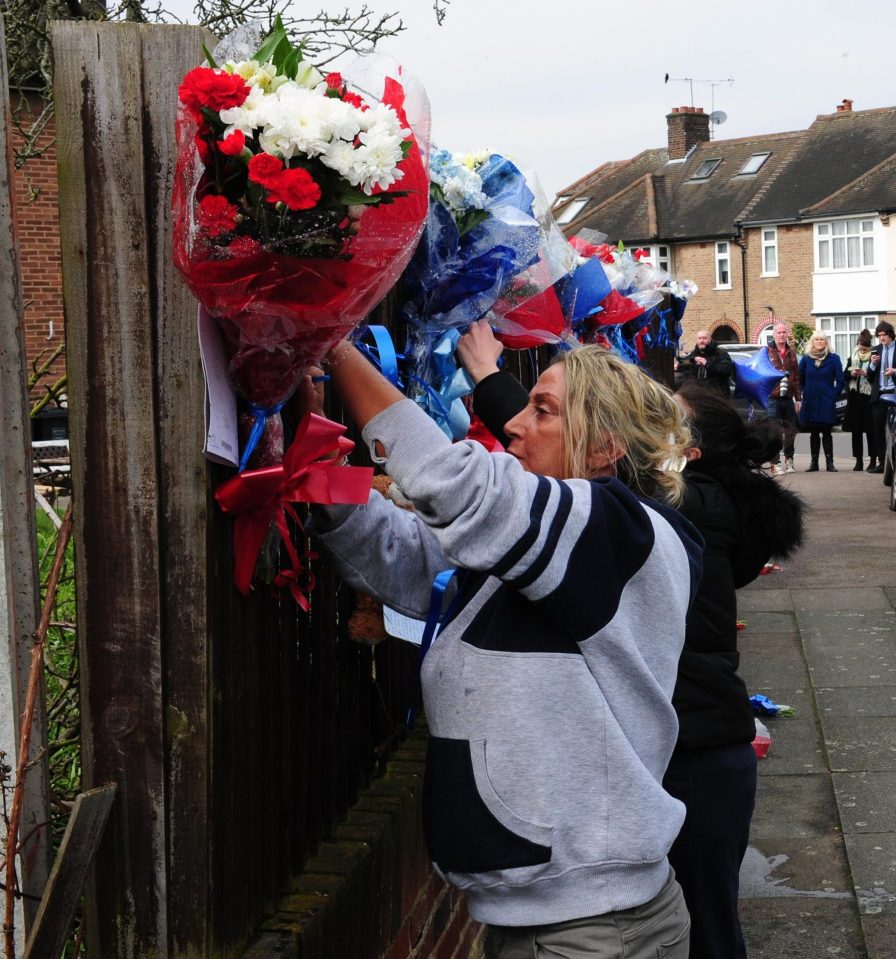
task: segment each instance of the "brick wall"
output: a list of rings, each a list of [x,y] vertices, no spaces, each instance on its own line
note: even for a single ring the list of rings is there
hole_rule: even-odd
[[[40,147],[47,147],[42,156],[30,160],[21,168],[13,172],[13,207],[22,281],[26,350],[29,364],[45,351],[51,351],[64,342],[64,322],[56,160],[55,131],[52,123],[40,139]],[[64,357],[53,366],[57,376],[65,371]],[[13,129],[12,144],[15,150],[21,143],[21,136]],[[36,102],[32,109],[39,108]]]
[[[743,339],[743,305],[741,251],[733,242],[729,242],[730,273],[732,289],[715,290],[716,279],[715,241],[698,242],[673,246],[673,270],[676,278],[693,280],[699,289],[697,294],[690,299],[682,321],[683,335],[680,347],[683,352],[693,348],[697,332],[702,329],[712,330],[722,325],[731,326],[738,334],[739,339]]]
[[[812,288],[814,264],[813,243],[813,229],[811,225],[778,226],[777,234],[778,250],[778,276],[761,277],[761,232],[758,228],[745,231],[745,240],[748,244],[747,263],[748,291],[750,306],[750,340],[755,341],[758,330],[766,324],[766,305],[772,306],[776,316],[787,323],[802,322],[814,327],[815,321],[812,315]]]
[[[340,824],[291,885],[289,893],[281,900],[277,913],[265,923],[243,959],[470,959],[482,959],[485,928],[469,919],[463,895],[434,874],[422,841],[421,800],[426,739],[425,730],[419,730],[404,743],[388,766],[388,773],[363,793],[344,823]]]
[[[788,322],[800,321],[815,326],[811,313],[812,299],[813,247],[812,226],[778,227],[778,276],[761,276],[761,234],[759,229],[745,230],[747,295],[749,314],[749,341],[754,342],[758,331],[765,324],[766,306],[772,306],[776,315]],[[697,330],[706,329],[712,331],[722,325],[730,326],[737,332],[739,340],[745,340],[743,290],[744,272],[741,248],[729,240],[731,290],[716,289],[715,261],[715,241],[679,244],[673,247],[674,271],[677,278],[694,280],[700,291],[690,300],[682,322],[684,332],[681,348],[692,349]]]

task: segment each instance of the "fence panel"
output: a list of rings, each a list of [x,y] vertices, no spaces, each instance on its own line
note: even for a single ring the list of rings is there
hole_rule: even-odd
[[[201,44],[212,39],[201,28],[111,23],[65,23],[54,26],[64,282],[69,356],[72,460],[77,524],[77,581],[81,643],[85,788],[114,781],[120,790],[98,857],[90,893],[89,954],[108,956],[238,956],[297,871],[346,810],[399,734],[413,674],[414,652],[399,645],[375,650],[349,642],[344,626],[353,598],[321,561],[310,615],[260,589],[245,600],[232,587],[231,522],[215,508],[211,493],[233,471],[206,463],[202,455],[203,384],[196,338],[196,306],[170,262],[170,207],[177,81],[201,60]]]

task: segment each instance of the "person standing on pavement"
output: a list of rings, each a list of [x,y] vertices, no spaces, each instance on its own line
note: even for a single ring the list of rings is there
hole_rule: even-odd
[[[687,621],[685,647],[680,658],[673,701],[679,724],[677,744],[664,778],[665,788],[686,804],[686,820],[671,850],[692,920],[689,959],[743,959],[746,953],[738,914],[739,870],[746,850],[756,790],[755,725],[746,687],[738,674],[736,589],[756,579],[770,555],[788,556],[802,540],[802,503],[792,492],[768,478],[758,467],[781,450],[781,432],[764,418],[746,424],[730,401],[692,381],[685,384],[676,396],[691,421],[697,445],[686,452],[685,493],[680,509],[704,537],[704,572]],[[475,412],[503,443],[510,440],[503,427],[527,401],[526,389],[508,372],[499,370],[496,362],[503,348],[487,328],[475,323],[458,344],[458,355],[476,385],[473,396]]]
[[[810,339],[808,349],[799,362],[799,378],[803,400],[800,411],[800,420],[804,430],[810,432],[810,464],[806,472],[815,472],[819,470],[819,453],[823,447],[827,472],[837,472],[833,455],[832,427],[836,421],[836,400],[843,388],[844,375],[839,355],[831,352],[826,335],[817,331]]]
[[[458,572],[442,628],[422,662],[420,676],[430,734],[422,792],[424,829],[431,857],[446,878],[465,892],[471,917],[488,925],[488,958],[619,959],[687,959],[690,922],[667,855],[686,812],[661,786],[677,727],[671,697],[690,604],[701,574],[701,538],[675,508],[685,483],[673,466],[692,442],[684,413],[667,392],[642,372],[594,345],[564,355],[542,373],[523,407],[506,426],[509,452],[492,454],[474,440],[452,443],[416,403],[403,397],[349,342],[341,342],[325,361],[332,383],[375,459],[383,463],[415,511],[401,510],[375,493],[365,507],[314,507],[315,530],[348,582],[409,616],[428,616],[434,576],[441,571]]]
[[[733,362],[726,352],[720,349],[717,343],[713,341],[709,332],[702,330],[697,332],[695,349],[677,360],[677,369],[684,381],[691,380],[699,384],[716,389],[726,398],[730,395],[731,377],[734,371]]]
[[[777,323],[773,329],[774,342],[767,347],[768,357],[773,366],[784,374],[781,381],[771,393],[767,407],[768,417],[778,424],[782,434],[784,465],[781,465],[780,454],[773,462],[775,476],[795,472],[794,463],[794,448],[795,438],[798,431],[798,416],[801,405],[802,397],[797,355],[789,342],[789,327],[783,323]]]
[[[867,377],[871,387],[870,400],[877,459],[876,465],[867,470],[872,473],[883,473],[886,448],[886,425],[889,406],[886,402],[881,401],[881,397],[896,392],[896,337],[893,325],[886,321],[880,321],[874,330],[880,344],[872,350]]]
[[[874,435],[870,401],[871,385],[868,380],[868,372],[870,364],[872,340],[870,331],[864,328],[858,335],[856,347],[848,359],[843,372],[847,386],[847,407],[842,429],[851,433],[852,443],[852,453],[856,461],[852,471],[862,471],[864,467],[863,456],[863,441],[867,442],[869,462],[868,469],[874,469],[877,459],[877,447]]]

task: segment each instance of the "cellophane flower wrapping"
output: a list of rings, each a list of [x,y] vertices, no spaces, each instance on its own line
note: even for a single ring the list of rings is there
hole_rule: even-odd
[[[411,394],[449,434],[459,439],[462,419],[456,364],[445,363],[446,338],[455,339],[471,322],[487,316],[501,336],[512,342],[514,336],[528,338],[532,343],[555,342],[564,336],[568,327],[550,287],[570,269],[575,257],[549,212],[547,202],[534,177],[502,155],[485,151],[465,155],[434,149],[430,166],[430,207],[423,236],[400,286],[400,311],[410,330],[406,354],[411,368]]]
[[[672,313],[675,326],[683,313],[688,298],[698,291],[696,285],[687,280],[677,281],[665,270],[653,265],[643,251],[608,242],[606,235],[595,230],[583,230],[568,241],[585,264],[599,260],[607,282],[607,292],[596,308],[574,322],[574,331],[580,342],[601,344],[628,360],[637,363],[643,358],[645,346],[669,346],[673,344],[667,333],[667,322],[660,325],[664,342],[646,343],[648,336],[646,328],[654,311],[660,307],[666,294],[671,295]]]
[[[345,80],[351,71],[322,75],[293,49],[280,24],[262,45],[258,25],[241,28],[219,45],[211,56],[220,67],[198,67],[187,74],[182,83],[177,129],[178,153],[174,189],[173,259],[198,300],[220,325],[234,386],[253,408],[270,411],[291,395],[307,368],[319,361],[370,312],[394,284],[414,253],[428,210],[428,105],[420,87],[385,57],[365,58],[351,69],[368,84],[360,91]]]

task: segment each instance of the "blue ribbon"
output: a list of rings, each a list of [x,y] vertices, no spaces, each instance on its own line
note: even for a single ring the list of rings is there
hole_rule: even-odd
[[[362,342],[360,337],[353,342],[356,347],[384,376],[387,380],[399,389],[404,388],[399,372],[398,361],[404,358],[403,354],[397,353],[389,331],[384,327],[379,325],[368,325],[361,335],[368,331],[372,336],[375,344],[373,348]]]
[[[263,434],[267,420],[271,416],[280,412],[286,401],[267,408],[260,407],[252,404],[248,404],[249,413],[254,417],[254,422],[239,463],[238,472],[244,471]]]
[[[455,351],[461,333],[455,328],[451,328],[438,337],[430,352],[428,362],[431,374],[431,382],[427,382],[424,376],[412,375],[412,379],[422,387],[424,391],[414,399],[452,440],[460,440],[466,436],[470,425],[470,418],[461,398],[472,392],[474,386],[465,370],[457,365]]]
[[[415,695],[415,702],[409,707],[407,715],[407,725],[409,730],[413,729],[415,715],[417,704],[422,700],[422,692],[420,684],[420,673],[424,659],[436,637],[442,616],[441,612],[445,594],[452,579],[458,571],[455,567],[437,573],[431,587],[430,603],[421,641],[418,662],[418,671]],[[454,609],[460,595],[459,587],[455,600],[446,612],[445,620]]]

